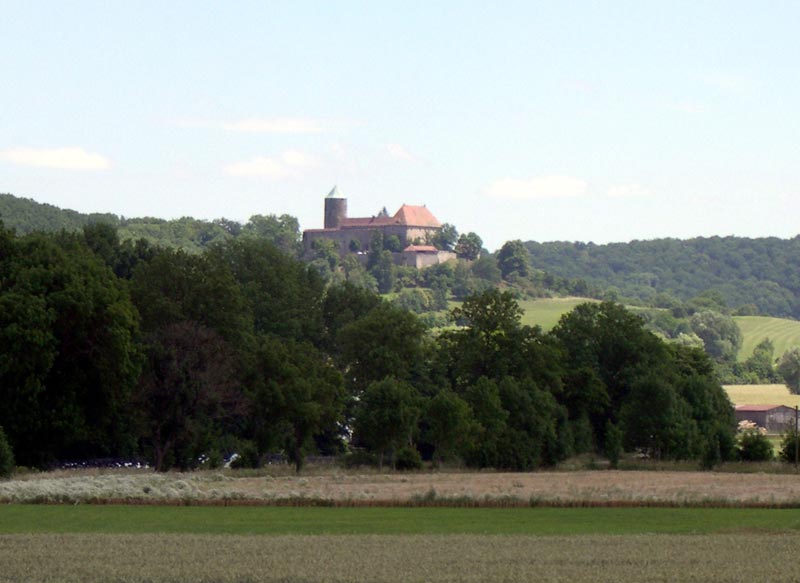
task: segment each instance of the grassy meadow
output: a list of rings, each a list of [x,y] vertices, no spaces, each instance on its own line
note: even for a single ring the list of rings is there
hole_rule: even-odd
[[[786,385],[782,384],[770,384],[768,385],[725,385],[724,388],[734,405],[765,405],[770,404],[791,406],[790,407],[800,406],[800,395],[792,394]]]
[[[755,346],[767,337],[775,344],[775,353],[776,358],[780,356],[787,350],[793,346],[800,346],[800,321],[768,317],[750,316],[734,317],[734,319],[742,331],[743,343],[738,355],[738,360],[743,361],[752,355]]]
[[[528,325],[538,325],[545,331],[551,330],[558,322],[562,315],[570,311],[579,304],[597,301],[592,299],[572,297],[564,298],[547,298],[531,300],[523,300],[519,301],[519,305],[524,311],[522,323]]]

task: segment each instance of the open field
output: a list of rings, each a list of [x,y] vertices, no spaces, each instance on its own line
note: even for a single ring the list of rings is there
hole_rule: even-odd
[[[380,473],[376,471],[345,471],[334,467],[314,468],[299,476],[290,473],[285,466],[252,473],[208,472],[157,474],[148,471],[128,472],[104,472],[76,471],[24,475],[15,480],[0,482],[0,502],[23,503],[105,503],[109,502],[147,504],[255,504],[266,505],[307,504],[349,506],[641,506],[779,506],[800,507],[800,481],[789,466],[776,462],[770,465],[732,465],[729,472],[664,471],[549,471],[522,473],[448,471],[409,473]],[[773,469],[789,473],[758,473],[751,471]]]
[[[547,298],[532,300],[525,300],[519,301],[520,307],[525,311],[522,320],[523,324],[540,326],[544,331],[548,331],[556,325],[563,314],[567,313],[579,304],[598,301],[592,299],[572,297],[564,298]]]
[[[543,582],[626,581],[782,582],[797,581],[797,549],[800,545],[800,534],[745,533],[714,535],[647,535],[546,537],[459,535],[377,536],[373,535],[299,536],[132,535],[0,535],[0,581],[20,583],[57,581],[65,583],[126,582],[130,583],[187,581],[200,582],[400,583],[422,581],[433,583],[539,581]]]
[[[740,328],[743,336],[743,343],[738,355],[738,360],[743,361],[751,356],[756,345],[767,337],[775,344],[775,358],[780,357],[785,351],[793,346],[800,346],[800,321],[768,317],[748,316],[734,317],[734,319]]]
[[[143,534],[286,535],[518,535],[535,536],[667,534],[713,534],[757,531],[783,533],[791,532],[800,533],[800,509],[738,508],[435,508],[271,507],[79,505],[1,505],[0,510],[0,534]]]
[[[725,385],[724,388],[734,405],[742,405],[749,404],[754,405],[767,404],[784,405],[792,407],[800,404],[800,395],[791,394],[787,386],[780,384],[774,384],[772,385]]]

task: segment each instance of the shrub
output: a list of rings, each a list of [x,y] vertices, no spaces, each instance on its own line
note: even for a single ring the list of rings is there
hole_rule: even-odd
[[[767,436],[758,431],[746,431],[740,434],[737,447],[739,459],[743,461],[768,461],[773,459],[774,454],[772,445]]]
[[[796,458],[796,450],[800,444],[800,435],[793,430],[790,430],[783,435],[782,439],[780,457],[782,460],[788,463],[794,463]]]
[[[412,447],[404,447],[399,449],[398,449],[395,455],[395,468],[399,470],[414,470],[422,468],[422,459],[417,449]]]
[[[1,426],[0,428],[0,478],[9,478],[13,471],[15,464],[12,449]]]
[[[238,456],[231,464],[231,468],[237,469],[248,468],[258,468],[261,464],[261,459],[258,451],[254,443],[248,440],[245,440],[241,442],[240,450],[237,452]]]

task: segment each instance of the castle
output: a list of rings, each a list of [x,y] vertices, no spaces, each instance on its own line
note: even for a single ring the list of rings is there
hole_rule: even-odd
[[[340,256],[355,251],[361,255],[368,254],[374,231],[381,232],[385,238],[395,235],[399,240],[403,250],[398,253],[393,253],[394,262],[399,265],[408,265],[420,268],[440,263],[455,258],[455,254],[448,251],[440,251],[428,243],[433,236],[441,230],[442,225],[434,215],[424,206],[402,205],[393,217],[384,212],[372,217],[352,218],[347,217],[347,200],[335,186],[324,200],[324,229],[310,229],[303,232],[304,249],[309,252],[314,241],[320,239],[329,239],[338,245]]]

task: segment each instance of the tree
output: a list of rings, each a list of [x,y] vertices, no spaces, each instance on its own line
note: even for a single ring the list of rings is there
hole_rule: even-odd
[[[410,384],[388,377],[382,380],[374,382],[369,385],[360,399],[354,422],[356,441],[366,445],[379,454],[379,465],[382,469],[385,453],[389,450],[395,450],[403,446],[412,444],[413,435],[420,413],[420,396]]]
[[[331,271],[339,265],[340,259],[338,246],[336,242],[327,238],[318,238],[313,241],[311,246],[314,258],[323,260]]]
[[[459,258],[471,261],[478,259],[482,250],[483,242],[479,236],[473,232],[465,234],[461,234],[455,247],[455,252]]]
[[[390,250],[383,250],[379,255],[377,262],[369,272],[375,277],[378,285],[378,291],[383,294],[389,293],[394,291],[396,280],[396,268]]]
[[[0,259],[3,275],[0,279],[0,403],[0,422],[14,444],[18,463],[43,467],[55,458],[78,458],[122,453],[131,447],[129,398],[140,369],[137,316],[128,296],[126,287],[88,247],[80,235],[62,233],[53,236],[31,235],[14,241],[8,255]]]
[[[301,471],[306,454],[313,445],[312,438],[326,431],[336,434],[336,426],[341,420],[345,402],[342,376],[330,363],[325,356],[308,343],[283,342],[274,337],[262,337],[256,357],[257,365],[254,398],[255,406],[252,414],[256,424],[256,437],[262,450],[275,446],[284,447],[297,472]]]
[[[731,316],[709,310],[704,310],[694,314],[690,321],[692,330],[703,340],[706,352],[719,363],[732,363],[736,361],[736,357],[742,343],[742,335],[738,326]]]
[[[320,341],[322,334],[321,306],[324,290],[324,283],[319,273],[302,262],[288,256],[266,240],[240,238],[209,250],[209,260],[218,261],[228,266],[252,315],[254,332],[276,335],[284,339],[316,343]],[[248,310],[241,310],[239,314],[246,314]]]
[[[502,274],[502,278],[507,280],[515,273],[520,277],[527,277],[530,273],[529,253],[527,249],[520,240],[513,240],[505,243],[501,248],[497,255],[497,264]]]
[[[444,223],[439,230],[430,238],[430,243],[439,250],[452,251],[458,239],[458,234],[456,229],[452,224]]]
[[[389,251],[393,253],[397,253],[402,252],[403,248],[399,238],[397,235],[390,235],[384,238],[384,249]]]
[[[141,432],[151,450],[154,467],[158,471],[167,471],[174,463],[183,468],[191,467],[195,460],[211,446],[218,423],[226,417],[237,413],[241,405],[236,387],[232,356],[225,342],[220,335],[199,323],[186,321],[166,325],[147,338],[147,362],[135,396],[136,405],[141,414]]]
[[[475,428],[470,407],[464,400],[450,390],[445,389],[440,391],[428,402],[423,419],[427,426],[427,438],[434,447],[434,455],[439,465],[447,458],[465,450],[470,443]]]
[[[0,428],[0,479],[6,478],[10,477],[15,467],[15,463],[12,449],[1,426]]]
[[[364,316],[343,326],[337,335],[339,362],[354,394],[364,391],[370,383],[380,381],[387,377],[395,378],[401,381],[410,380],[423,361],[423,340],[426,332],[424,324],[414,314],[383,300]]]
[[[777,364],[777,370],[792,393],[800,394],[800,347],[795,346],[786,351],[780,358]]]
[[[775,360],[774,355],[774,344],[769,338],[765,338],[755,347],[752,355],[744,362],[743,367],[746,373],[749,373],[758,383],[767,384],[775,382],[778,378],[775,369],[774,364]]]
[[[293,256],[298,255],[301,249],[299,223],[296,218],[286,214],[278,216],[271,214],[269,215],[253,215],[241,230],[241,236],[245,238],[256,238],[268,241],[282,251]]]

